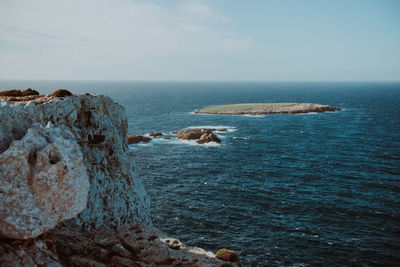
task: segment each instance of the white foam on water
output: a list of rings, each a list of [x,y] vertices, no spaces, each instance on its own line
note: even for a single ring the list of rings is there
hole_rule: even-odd
[[[242,114],[244,115],[240,115],[238,116],[248,117],[257,118],[266,117],[266,115],[264,114],[256,115],[246,114]]]
[[[196,141],[198,140],[185,140],[179,139],[175,138],[177,139],[166,140],[168,141],[172,144],[185,145],[197,146],[206,147],[217,147],[221,146],[221,144],[216,142],[212,142],[204,144],[198,144]]]
[[[233,132],[237,130],[237,128],[232,126],[227,126],[219,125],[215,126],[209,125],[205,125],[201,126],[191,126],[186,128],[189,129],[194,129],[198,128],[211,129],[226,129],[226,131],[215,131],[213,132],[218,133]]]
[[[319,112],[309,112],[307,113],[303,113],[291,114],[294,115],[300,116],[303,115],[309,115],[322,114]]]
[[[248,137],[233,137],[233,139],[247,140],[250,138]]]

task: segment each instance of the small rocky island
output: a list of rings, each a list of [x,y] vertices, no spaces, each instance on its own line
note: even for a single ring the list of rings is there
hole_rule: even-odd
[[[274,114],[294,114],[316,112],[323,112],[340,110],[340,108],[328,105],[315,104],[311,103],[246,103],[242,104],[237,104],[216,106],[208,107],[197,110],[195,113],[208,114],[240,115],[251,115]]]

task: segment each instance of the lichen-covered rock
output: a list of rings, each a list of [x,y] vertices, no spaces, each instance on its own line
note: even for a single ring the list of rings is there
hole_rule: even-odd
[[[13,141],[21,139],[34,124],[46,125],[50,122],[57,127],[63,126],[73,135],[75,142],[79,144],[89,179],[90,187],[86,209],[73,219],[86,230],[103,225],[111,225],[116,226],[127,223],[150,223],[149,208],[149,200],[140,179],[134,172],[135,166],[133,160],[129,155],[126,139],[127,133],[127,119],[124,109],[106,96],[97,96],[86,94],[80,94],[62,98],[47,96],[42,96],[30,101],[18,102],[12,102],[0,98],[0,153],[4,153],[9,148]]]
[[[64,127],[54,127],[50,124],[46,127],[35,125],[29,129],[22,139],[13,141],[8,149],[0,154],[0,236],[9,238],[20,239],[33,238],[54,227],[60,222],[74,217],[86,207],[89,188],[89,182],[81,150],[70,131]]]

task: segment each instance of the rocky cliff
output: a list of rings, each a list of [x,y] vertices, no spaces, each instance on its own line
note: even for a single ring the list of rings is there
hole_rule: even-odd
[[[151,226],[149,211],[149,200],[142,183],[135,171],[135,164],[128,154],[127,139],[127,119],[123,108],[105,96],[95,96],[87,94],[70,95],[65,92],[60,92],[50,95],[35,95],[16,97],[1,96],[0,107],[0,266],[179,266],[217,266],[226,264],[215,258],[213,253],[199,249],[187,248],[177,240],[170,238]]]

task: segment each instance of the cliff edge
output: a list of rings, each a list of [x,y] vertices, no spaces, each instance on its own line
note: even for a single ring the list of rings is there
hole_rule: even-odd
[[[224,266],[226,262],[215,258],[215,254],[196,248],[188,248],[176,239],[170,238],[151,225],[149,198],[140,179],[136,173],[133,159],[129,156],[127,144],[127,118],[123,107],[112,101],[109,97],[84,94],[73,95],[64,90],[48,95],[35,94],[19,96],[2,94],[0,98],[0,266]],[[239,261],[227,264],[240,265]]]

